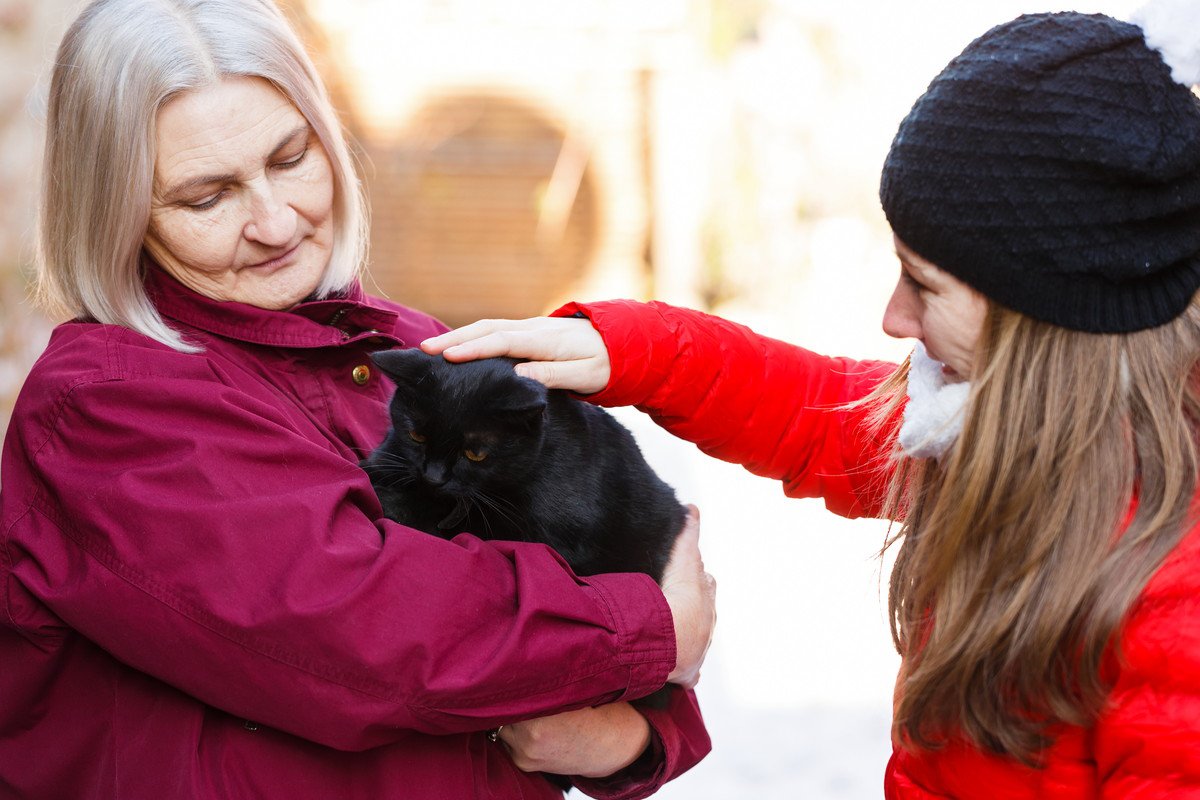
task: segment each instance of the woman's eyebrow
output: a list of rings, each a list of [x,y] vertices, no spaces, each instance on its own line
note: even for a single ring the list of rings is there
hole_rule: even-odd
[[[917,263],[897,250],[896,255],[903,268],[911,274],[925,282],[933,274],[927,266]]]
[[[311,127],[306,122],[301,124],[283,136],[279,142],[271,152],[267,156],[268,161],[276,156],[299,136],[303,134],[307,135],[311,131]]]
[[[224,173],[220,174],[203,175],[183,180],[163,193],[165,202],[171,202],[185,196],[189,191],[201,186],[226,183],[235,180],[238,176],[233,173]],[[303,123],[284,135],[266,157],[268,161],[274,158],[300,135],[308,133],[311,129],[307,123]]]
[[[226,183],[235,180],[237,175],[230,173],[215,175],[205,175],[185,180],[162,193],[164,202],[173,202],[185,196],[192,190],[198,187],[213,184]]]

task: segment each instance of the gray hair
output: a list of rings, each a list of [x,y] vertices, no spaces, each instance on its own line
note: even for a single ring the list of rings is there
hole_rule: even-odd
[[[288,98],[313,128],[331,161],[334,184],[334,238],[330,260],[316,292],[321,298],[349,287],[359,278],[366,256],[366,213],[362,190],[341,128],[320,79],[299,38],[271,0],[95,0],[86,6],[65,34],[58,51],[50,86],[38,237],[38,297],[46,307],[132,329],[181,351],[197,351],[160,317],[143,290],[142,246],[149,222],[155,163],[156,119],[161,106],[180,93],[202,88],[229,76],[262,77]]]

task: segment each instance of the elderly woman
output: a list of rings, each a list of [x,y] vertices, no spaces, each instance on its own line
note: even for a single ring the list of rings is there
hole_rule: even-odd
[[[363,259],[364,227],[358,181],[325,93],[300,43],[270,0],[96,0],[69,27],[58,54],[50,94],[40,239],[40,295],[69,311],[21,391],[4,444],[0,501],[0,785],[6,798],[554,798],[562,792],[536,770],[565,774],[595,797],[643,797],[697,762],[710,747],[691,692],[674,686],[666,709],[630,705],[669,681],[692,685],[712,632],[712,583],[701,566],[692,519],[659,587],[645,575],[576,576],[544,546],[433,537],[387,522],[358,460],[386,433],[389,387],[369,368],[369,351],[410,345],[446,329],[424,314],[362,294],[357,278]]]
[[[1145,28],[1100,15],[1040,14],[1021,17],[983,34],[937,76],[901,125],[884,168],[880,197],[896,238],[901,277],[882,319],[885,332],[920,344],[903,367],[820,356],[711,316],[660,304],[592,303],[563,310],[586,318],[480,323],[426,342],[424,348],[456,360],[505,353],[533,360],[518,371],[604,404],[632,404],[708,452],[780,481],[793,497],[822,497],[834,512],[897,519],[899,550],[889,593],[895,643],[904,660],[896,686],[894,753],[884,779],[888,798],[1200,798],[1200,456],[1200,103],[1189,88],[1198,78],[1197,22],[1173,14],[1197,3],[1173,3],[1141,15]]]

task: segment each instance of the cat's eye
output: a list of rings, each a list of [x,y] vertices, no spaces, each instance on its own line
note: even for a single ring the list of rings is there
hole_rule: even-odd
[[[410,430],[408,433],[409,437],[416,443],[423,443],[427,441],[426,436],[420,434],[415,431]]]
[[[487,454],[484,452],[468,449],[463,452],[467,459],[473,462],[480,462],[484,460]]]

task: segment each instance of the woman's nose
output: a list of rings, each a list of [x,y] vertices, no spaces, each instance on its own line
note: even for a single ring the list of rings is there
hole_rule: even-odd
[[[296,232],[298,218],[295,210],[269,187],[261,187],[252,192],[250,208],[250,219],[244,230],[246,238],[270,247],[281,247],[292,244]]]
[[[921,338],[922,331],[918,306],[919,301],[914,290],[902,279],[897,285],[886,307],[882,321],[882,328],[887,335],[896,338]]]

